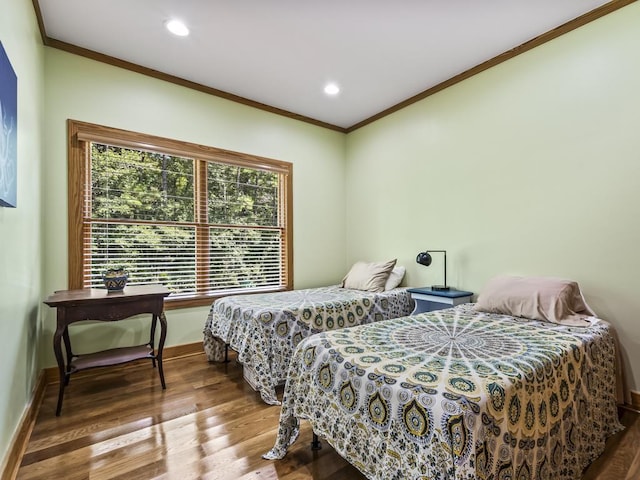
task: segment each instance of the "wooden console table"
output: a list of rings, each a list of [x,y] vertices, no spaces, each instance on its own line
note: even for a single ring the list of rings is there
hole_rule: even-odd
[[[85,289],[58,291],[49,296],[44,303],[57,309],[57,327],[53,337],[53,347],[58,366],[60,382],[56,416],[61,413],[64,390],[72,373],[92,368],[119,364],[146,358],[151,359],[154,369],[157,361],[162,388],[166,389],[162,363],[162,351],[166,337],[167,325],[164,313],[164,298],[170,294],[169,290],[161,285],[145,285],[141,286],[127,286],[123,291],[113,292],[102,289]],[[104,321],[118,321],[135,315],[152,313],[152,319],[149,343],[143,345],[118,348],[82,355],[75,355],[72,351],[68,327],[72,323],[89,320]],[[157,320],[160,320],[160,336],[157,351],[153,349]],[[66,365],[61,344],[64,340],[66,355]]]

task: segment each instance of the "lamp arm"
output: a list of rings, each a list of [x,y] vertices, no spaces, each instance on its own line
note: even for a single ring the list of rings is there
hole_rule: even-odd
[[[447,258],[446,251],[444,251],[444,286],[447,287]]]

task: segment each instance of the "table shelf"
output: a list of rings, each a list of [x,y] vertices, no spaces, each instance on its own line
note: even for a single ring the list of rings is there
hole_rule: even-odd
[[[79,355],[75,355],[69,365],[70,373],[97,367],[101,367],[115,365],[129,362],[141,359],[155,359],[154,351],[149,344],[143,345],[115,348],[88,354]]]

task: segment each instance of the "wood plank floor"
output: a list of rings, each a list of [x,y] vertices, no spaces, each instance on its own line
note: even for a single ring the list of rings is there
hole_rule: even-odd
[[[75,375],[66,390],[61,417],[55,417],[57,385],[48,386],[32,434],[17,475],[18,479],[63,479],[67,480],[132,479],[210,479],[231,480],[266,479],[299,480],[307,479],[360,480],[366,478],[345,461],[325,442],[320,452],[309,449],[312,434],[307,423],[303,422],[301,436],[283,460],[267,461],[260,457],[275,443],[280,407],[265,405],[243,379],[241,367],[233,360],[227,364],[209,364],[203,354],[165,361],[166,391],[162,391],[156,370],[151,368],[150,362],[140,362],[116,369],[94,370],[90,375]],[[606,452],[587,470],[584,480],[632,480],[640,478],[640,415],[625,410],[622,417],[627,429],[609,440]]]

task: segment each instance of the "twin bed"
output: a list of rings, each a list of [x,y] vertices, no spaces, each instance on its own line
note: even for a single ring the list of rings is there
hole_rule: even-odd
[[[617,418],[613,372],[615,360],[614,343],[607,324],[594,318],[589,327],[574,327],[479,312],[467,305],[381,322],[357,328],[319,334],[302,342],[294,355],[284,394],[276,446],[264,456],[269,459],[282,458],[298,435],[300,420],[309,420],[314,432],[328,441],[334,449],[370,479],[388,480],[395,479],[580,479],[584,468],[603,451],[605,440],[620,428]]]
[[[578,480],[586,467],[603,451],[606,439],[622,428],[618,421],[616,402],[616,345],[611,325],[591,315],[577,288],[538,292],[532,297],[496,284],[500,299],[497,303],[467,304],[448,309],[372,322],[370,318],[348,329],[318,329],[312,337],[299,332],[312,333],[315,315],[299,315],[306,307],[293,308],[295,301],[275,315],[267,300],[251,314],[240,305],[226,305],[227,314],[243,320],[226,341],[248,354],[238,342],[240,337],[259,343],[264,351],[273,347],[275,337],[285,346],[287,359],[260,389],[266,402],[276,397],[263,394],[286,378],[278,435],[274,448],[263,456],[268,459],[281,459],[298,436],[301,420],[308,420],[314,431],[369,479],[442,479],[459,480],[512,478]],[[345,299],[344,303],[337,302],[333,310],[345,316],[358,301]],[[318,314],[326,328],[329,315]],[[264,334],[269,340],[255,338]]]
[[[204,349],[209,361],[223,361],[226,357],[226,349],[230,347],[238,353],[237,359],[243,366],[245,377],[266,403],[276,405],[280,403],[276,396],[275,388],[285,382],[290,362],[295,348],[302,339],[319,332],[354,326],[407,315],[412,311],[413,305],[410,295],[403,287],[380,292],[371,292],[334,286],[274,293],[226,297],[218,300],[212,305],[204,328]]]

